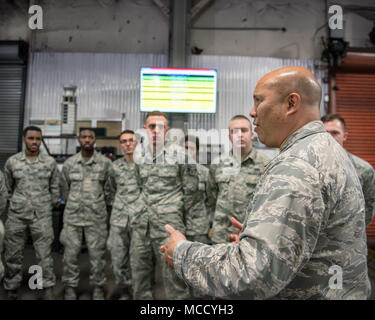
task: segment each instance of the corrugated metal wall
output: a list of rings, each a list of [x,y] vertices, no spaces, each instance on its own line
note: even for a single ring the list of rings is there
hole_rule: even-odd
[[[214,128],[221,129],[226,128],[230,119],[237,114],[243,114],[248,116],[253,103],[252,94],[258,80],[265,74],[275,69],[291,65],[295,65],[305,67],[314,72],[323,87],[324,94],[327,92],[327,86],[322,83],[322,79],[325,75],[323,71],[315,70],[314,61],[310,60],[283,59],[277,58],[267,58],[228,56],[214,56],[194,55],[191,61],[193,68],[212,68],[218,70],[218,104],[217,113],[213,115],[201,115],[195,114],[189,115],[189,128],[193,129],[202,128]],[[324,108],[322,103],[321,109]]]
[[[31,55],[25,121],[36,120],[60,119],[60,106],[64,85],[72,84],[77,86],[78,120],[83,120],[95,118],[121,118],[121,114],[125,112],[130,128],[134,129],[142,125],[143,116],[139,111],[139,71],[141,66],[167,67],[167,55],[145,54],[106,54],[84,53],[52,53],[38,52]],[[314,62],[310,60],[303,60],[225,56],[215,56],[193,55],[191,61],[191,67],[198,68],[213,68],[218,70],[218,101],[217,114],[189,114],[189,129],[203,128],[208,129],[214,128],[218,129],[227,128],[228,121],[235,114],[248,114],[252,103],[252,92],[259,78],[271,70],[288,65],[300,65],[314,71]],[[318,79],[324,73],[317,72]]]
[[[26,66],[21,64],[7,65],[0,64],[0,144],[0,168],[3,168],[6,161],[10,156],[18,152],[21,146],[22,128],[22,124],[24,112],[24,97],[26,72]]]
[[[139,80],[140,66],[167,67],[167,56],[152,54],[119,54],[75,53],[38,53],[31,53],[30,62],[30,76],[28,80],[28,90],[26,106],[27,110],[27,116],[26,123],[30,120],[60,120],[60,105],[63,93],[63,86],[71,84],[77,86],[78,120],[99,119],[121,119],[121,114],[125,113],[130,128],[137,129],[141,122],[141,115],[139,111]]]

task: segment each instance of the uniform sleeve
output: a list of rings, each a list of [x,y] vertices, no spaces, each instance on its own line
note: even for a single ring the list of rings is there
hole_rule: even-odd
[[[183,192],[184,210],[185,214],[189,214],[190,209],[193,205],[196,199],[194,199],[198,196],[199,178],[198,173],[197,164],[184,164],[180,165]]]
[[[9,200],[13,192],[14,186],[14,181],[12,172],[11,165],[10,161],[7,161],[4,168],[4,172],[5,182],[8,193],[8,198]]]
[[[61,184],[61,188],[65,203],[67,202],[69,194],[70,186],[71,180],[70,182],[69,174],[70,170],[70,166],[68,163],[64,163],[61,174],[61,180],[60,178]]]
[[[221,244],[211,246],[184,241],[179,242],[174,253],[173,261],[176,274],[190,285],[205,294],[222,298],[245,299],[267,299],[275,296],[292,281],[296,274],[311,256],[314,250],[323,219],[324,207],[323,196],[320,190],[318,173],[307,164],[299,165],[293,164],[293,168],[280,165],[267,175],[267,179],[263,181],[262,186],[254,197],[252,211],[247,215],[239,243]]]
[[[55,161],[53,161],[52,168],[52,172],[50,180],[50,190],[52,197],[52,203],[54,207],[56,207],[60,205],[61,201],[61,190],[60,173],[57,167],[57,165]]]
[[[215,180],[215,175],[216,167],[215,165],[211,165],[209,171],[209,172],[206,191],[207,199],[206,204],[209,211],[214,213],[215,212],[216,204],[218,193],[218,186]]]
[[[113,206],[114,201],[116,192],[116,184],[114,170],[113,164],[110,165],[108,173],[108,178],[105,183],[104,189],[106,200],[107,205],[109,206]]]
[[[8,196],[8,192],[6,187],[5,180],[3,173],[0,170],[0,215],[3,214],[6,208]]]
[[[363,184],[362,188],[365,200],[366,214],[366,225],[368,226],[372,221],[375,209],[375,172],[373,168],[369,166],[369,168],[365,173],[363,176]]]
[[[104,191],[105,201],[107,206],[112,206],[114,200],[115,190],[114,188],[113,190],[113,185],[111,186],[109,185],[111,177],[112,174],[113,176],[113,163],[109,160],[107,167],[104,186]]]

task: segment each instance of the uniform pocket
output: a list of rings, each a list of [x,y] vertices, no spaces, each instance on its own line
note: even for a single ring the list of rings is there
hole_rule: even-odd
[[[172,178],[177,176],[178,170],[178,166],[176,165],[165,165],[167,166],[162,166],[159,170],[158,175],[161,177]]]
[[[74,172],[69,174],[69,179],[72,181],[79,181],[83,180],[83,174],[80,172]]]

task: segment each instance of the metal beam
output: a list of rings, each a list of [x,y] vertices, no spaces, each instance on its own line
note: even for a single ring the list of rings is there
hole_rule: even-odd
[[[169,37],[169,50],[168,63],[170,67],[177,67],[186,68],[189,64],[188,57],[189,59],[190,38],[191,16],[191,0],[170,0],[170,14]],[[187,127],[188,115],[184,113],[169,113],[169,123],[170,127],[183,129]]]
[[[170,9],[168,5],[168,1],[162,0],[153,0],[153,1],[159,8],[166,17],[169,18],[170,14],[169,15]]]
[[[212,0],[200,0],[192,7],[191,12],[191,18],[193,19],[200,13],[209,5],[214,1]]]

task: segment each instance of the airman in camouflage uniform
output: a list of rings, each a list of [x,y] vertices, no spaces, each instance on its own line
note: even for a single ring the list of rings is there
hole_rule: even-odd
[[[186,237],[191,241],[195,241],[203,243],[209,243],[208,233],[210,227],[208,203],[207,204],[208,193],[209,169],[198,163],[196,165],[198,175],[199,183],[188,188],[193,190],[195,186],[196,190],[193,195],[193,204],[187,212],[186,210],[184,218],[186,229]],[[190,136],[185,136],[185,147],[190,153],[193,159],[198,160],[197,158],[199,151],[199,141],[198,137]]]
[[[359,178],[364,196],[365,200],[366,216],[366,225],[369,225],[372,221],[375,209],[375,171],[371,165],[366,161],[348,152],[348,155],[352,162]],[[346,130],[346,126],[345,121],[340,115],[336,114],[327,114],[321,118],[324,124],[325,128],[331,135],[340,145],[344,147],[344,143],[348,137],[348,133]]]
[[[269,162],[255,190],[237,243],[209,246],[185,241],[183,235],[169,226],[166,227],[171,235],[170,239],[161,249],[167,262],[179,276],[193,286],[212,296],[239,299],[366,299],[371,291],[367,271],[367,254],[364,199],[359,181],[352,164],[346,153],[326,132],[320,119],[319,110],[321,90],[317,81],[309,70],[299,67],[285,67],[266,75],[258,83],[254,92],[254,106],[250,112],[260,140],[269,147],[280,147],[280,154]]]
[[[4,287],[11,299],[17,298],[17,292],[22,280],[22,264],[24,248],[27,237],[27,229],[30,230],[36,255],[43,272],[43,287],[45,291],[45,299],[54,299],[53,290],[55,283],[55,275],[51,248],[54,238],[52,223],[52,207],[60,205],[60,175],[55,160],[50,156],[40,153],[39,149],[41,142],[41,129],[31,126],[24,129],[23,140],[26,147],[24,152],[17,153],[8,159],[5,165],[5,179],[9,196],[9,209],[5,225],[6,233],[4,243],[4,256],[5,268]]]
[[[107,211],[106,204],[110,202],[111,197],[106,190],[105,185],[108,180],[112,164],[109,159],[94,150],[95,134],[92,130],[81,130],[78,140],[82,150],[65,161],[62,171],[62,185],[64,197],[66,201],[63,220],[64,224],[60,236],[60,242],[64,245],[63,268],[62,281],[65,287],[65,300],[77,300],[75,289],[78,285],[79,279],[78,256],[81,250],[82,240],[84,235],[88,249],[91,267],[90,284],[94,286],[93,300],[104,300],[104,292],[103,287],[107,281],[104,270],[106,261],[104,257],[108,232],[107,227]]]
[[[366,225],[371,224],[375,211],[375,171],[373,167],[366,161],[348,152],[349,159],[351,160],[355,168],[361,184],[364,197],[365,201],[366,221]]]
[[[130,299],[129,293],[131,292],[131,271],[129,254],[132,235],[132,224],[138,213],[146,208],[144,204],[139,196],[141,191],[139,186],[138,175],[135,170],[137,169],[133,161],[133,153],[137,143],[134,136],[134,132],[130,130],[124,130],[120,136],[120,146],[125,156],[119,159],[114,162],[111,171],[109,184],[112,191],[111,194],[114,194],[114,201],[111,214],[110,223],[110,230],[107,245],[112,257],[112,263],[116,284],[120,287],[121,291],[120,301]]]
[[[4,213],[6,208],[7,202],[7,196],[8,192],[6,187],[4,175],[3,174],[1,170],[0,173],[0,216]],[[2,258],[1,258],[3,250],[3,242],[5,233],[4,226],[2,220],[0,220],[0,281],[2,281],[4,274],[4,267],[2,262]]]
[[[176,277],[174,273],[165,266],[161,259],[160,247],[166,240],[168,236],[163,226],[168,223],[185,232],[185,226],[183,218],[184,210],[189,210],[193,203],[192,193],[197,190],[198,180],[196,166],[192,164],[185,164],[185,148],[173,142],[164,144],[164,140],[168,129],[167,118],[163,113],[153,112],[148,114],[144,128],[152,135],[150,144],[139,144],[136,149],[135,160],[139,168],[142,190],[142,195],[146,202],[147,210],[143,215],[141,219],[147,223],[146,228],[140,228],[134,235],[132,240],[136,249],[136,255],[133,255],[132,272],[135,299],[152,299],[152,283],[155,270],[155,263],[160,265],[163,277],[163,282],[167,299],[188,299],[189,291],[185,283]],[[160,151],[157,145],[161,146]]]
[[[229,123],[229,137],[234,147],[241,151],[241,161],[238,160],[236,155],[233,151],[228,155],[221,156],[218,161],[216,158],[210,168],[209,193],[210,206],[216,206],[213,223],[212,232],[212,240],[216,243],[224,243],[229,242],[229,235],[236,232],[230,221],[230,217],[234,217],[241,222],[243,221],[249,200],[263,171],[265,166],[269,161],[268,157],[256,151],[252,145],[252,139],[254,135],[251,129],[251,124],[248,118],[242,115],[232,117]]]

